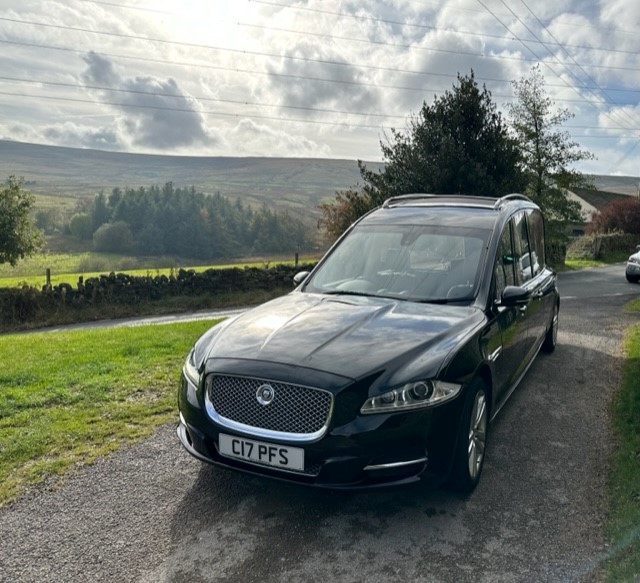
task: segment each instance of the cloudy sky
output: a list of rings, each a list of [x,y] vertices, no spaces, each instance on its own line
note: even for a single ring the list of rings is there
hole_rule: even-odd
[[[538,62],[546,83],[546,91],[558,108],[566,108],[575,116],[564,125],[574,140],[598,157],[579,168],[592,173],[640,175],[640,2],[634,0],[98,0],[0,0],[0,138],[35,143],[142,153],[230,156],[296,156],[380,160],[380,141],[391,128],[404,129],[408,117],[454,85],[457,73],[467,75],[473,69],[479,83],[487,86],[501,112],[513,98],[512,81],[526,77]]]

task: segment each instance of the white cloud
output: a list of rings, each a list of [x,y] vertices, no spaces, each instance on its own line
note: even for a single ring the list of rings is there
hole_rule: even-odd
[[[231,151],[234,151],[236,155],[251,156],[263,156],[270,152],[274,155],[285,157],[332,157],[331,149],[327,145],[319,144],[307,138],[303,135],[291,133],[283,130],[279,130],[265,124],[259,124],[249,119],[241,120],[231,131],[226,133],[225,138]]]
[[[197,110],[198,104],[182,91],[174,79],[157,79],[153,77],[123,77],[117,72],[111,61],[94,53],[89,53],[84,59],[87,64],[87,68],[82,75],[83,80],[94,87],[106,86],[112,90],[93,89],[108,106],[119,112],[118,125],[125,134],[127,140],[136,146],[160,150],[172,150],[197,146],[215,145],[215,138],[207,132],[203,115]]]
[[[634,33],[640,23],[640,5],[634,0],[602,0],[598,3],[575,0],[527,0],[526,4],[447,0],[438,3],[409,0],[326,0],[319,4],[303,0],[278,6],[238,0],[212,2],[201,0],[96,3],[77,0],[0,0],[0,133],[15,139],[63,145],[173,154],[309,156],[373,159],[379,157],[379,140],[386,127],[404,128],[407,117],[456,82],[456,74],[474,71],[479,84],[486,84],[500,107],[512,98],[511,80],[523,78],[540,56],[549,95],[575,114],[573,134],[586,136],[584,145],[599,156],[589,167],[605,171],[628,151],[626,137],[618,141],[593,137],[604,132],[631,137],[640,127],[640,37]],[[638,173],[634,157],[629,155],[620,167]],[[626,130],[611,130],[615,121]]]

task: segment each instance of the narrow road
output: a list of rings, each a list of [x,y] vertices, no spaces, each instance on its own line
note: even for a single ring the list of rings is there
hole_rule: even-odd
[[[389,581],[454,582],[599,581],[598,563],[608,552],[602,529],[606,509],[604,497],[608,455],[612,451],[606,410],[619,380],[622,362],[621,341],[625,327],[639,319],[623,311],[624,303],[640,294],[640,287],[625,283],[623,266],[560,275],[562,297],[559,344],[552,356],[541,355],[491,428],[489,450],[481,483],[475,493],[466,499],[422,485],[362,493],[320,491],[249,477],[201,464],[180,449],[173,426],[164,427],[148,440],[81,469],[62,484],[39,488],[0,511],[0,580],[4,582],[290,582],[385,582]]]

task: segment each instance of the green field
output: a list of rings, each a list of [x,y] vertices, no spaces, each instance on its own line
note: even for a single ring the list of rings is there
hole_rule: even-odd
[[[178,324],[17,335],[0,335],[0,436],[0,505],[9,501],[29,486],[63,474],[127,444],[149,435],[158,426],[177,418],[176,392],[181,366],[190,347],[197,337],[213,324],[213,320]]]
[[[41,194],[35,194],[35,208],[39,210],[59,209],[64,211],[73,209],[77,203],[77,199],[71,196],[56,196]],[[28,187],[26,187],[27,191]]]

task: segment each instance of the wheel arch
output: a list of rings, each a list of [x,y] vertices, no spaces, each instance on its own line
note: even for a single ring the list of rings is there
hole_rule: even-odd
[[[482,363],[477,370],[473,378],[479,378],[483,381],[487,395],[487,402],[489,406],[489,418],[491,418],[491,414],[493,409],[493,379],[491,371],[489,367],[486,363]]]

